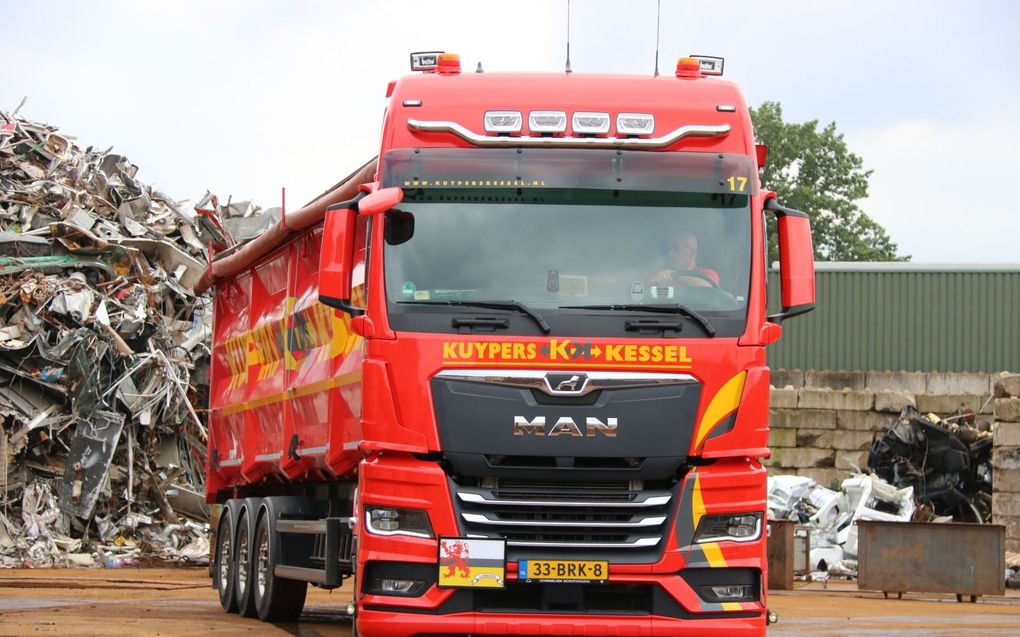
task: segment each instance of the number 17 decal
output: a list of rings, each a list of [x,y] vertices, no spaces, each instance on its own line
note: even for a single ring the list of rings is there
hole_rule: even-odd
[[[742,176],[736,177],[732,176],[727,179],[730,192],[744,192],[746,189],[748,178]]]

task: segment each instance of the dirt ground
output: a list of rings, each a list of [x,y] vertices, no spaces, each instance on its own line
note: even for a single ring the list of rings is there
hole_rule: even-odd
[[[177,568],[173,569],[69,570],[0,570],[0,637],[36,635],[77,636],[81,635],[126,636],[142,635],[179,636],[205,634],[221,636],[290,635],[297,637],[350,636],[350,623],[342,611],[350,599],[350,590],[343,589],[330,593],[311,588],[302,620],[296,624],[269,625],[222,612],[205,568]],[[901,637],[1020,635],[1020,591],[1008,591],[1005,597],[980,598],[977,603],[957,603],[954,596],[907,594],[902,600],[884,599],[881,593],[859,592],[852,582],[829,582],[827,589],[814,582],[796,590],[770,593],[770,606],[780,615],[780,622],[769,631],[770,637],[895,635]]]

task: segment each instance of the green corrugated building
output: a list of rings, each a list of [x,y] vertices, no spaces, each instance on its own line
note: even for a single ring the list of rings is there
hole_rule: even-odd
[[[885,370],[964,372],[1020,371],[1020,264],[996,265],[981,264],[935,265],[904,263],[816,263],[816,309],[811,313],[785,322],[783,338],[769,349],[769,365],[774,369]],[[770,311],[775,312],[779,302],[779,273],[772,272],[769,279]]]

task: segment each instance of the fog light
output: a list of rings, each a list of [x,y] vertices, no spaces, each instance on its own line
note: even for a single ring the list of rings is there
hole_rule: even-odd
[[[427,514],[424,510],[366,505],[365,510],[366,525],[368,532],[378,535],[400,535],[424,538],[433,538],[433,531]]]
[[[378,581],[378,588],[385,593],[390,593],[405,594],[410,592],[414,587],[417,582],[414,580],[382,579]]]
[[[737,601],[751,598],[752,591],[752,587],[748,585],[723,585],[719,586],[707,586],[703,588],[708,597],[721,601]]]
[[[404,597],[416,597],[421,595],[425,591],[428,586],[427,582],[421,580],[388,578],[370,578],[364,590],[368,594],[397,596]]]

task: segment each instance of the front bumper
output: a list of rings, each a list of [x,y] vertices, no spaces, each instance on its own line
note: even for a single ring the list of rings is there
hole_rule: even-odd
[[[424,593],[413,597],[371,594],[365,581],[358,593],[358,627],[363,635],[398,636],[460,634],[555,635],[765,635],[766,620],[764,581],[765,539],[747,543],[725,542],[691,545],[698,519],[707,512],[745,510],[764,500],[764,471],[756,462],[745,460],[722,460],[691,472],[679,491],[673,523],[664,538],[662,555],[652,563],[623,563],[610,561],[610,576],[607,584],[527,584],[517,581],[517,562],[508,558],[505,589],[443,589],[428,581]],[[447,476],[437,465],[419,459],[392,457],[362,466],[360,489],[362,503],[427,509],[437,537],[456,537],[464,534],[453,505]],[[413,565],[414,579],[425,579],[438,572],[436,540],[406,537],[383,537],[366,533],[362,527],[359,542],[359,574],[372,562]],[[722,573],[726,569],[753,574],[756,585],[755,601],[708,603],[696,592],[698,582],[691,573]]]
[[[707,635],[720,636],[761,636],[765,634],[765,617],[763,612],[754,617],[715,617],[692,621],[650,616],[632,617],[613,615],[586,615],[582,617],[564,614],[491,614],[465,613],[441,616],[369,610],[360,610],[357,621],[360,634],[375,637],[433,636],[455,634],[494,635],[536,635],[650,637],[662,635],[700,637]]]

